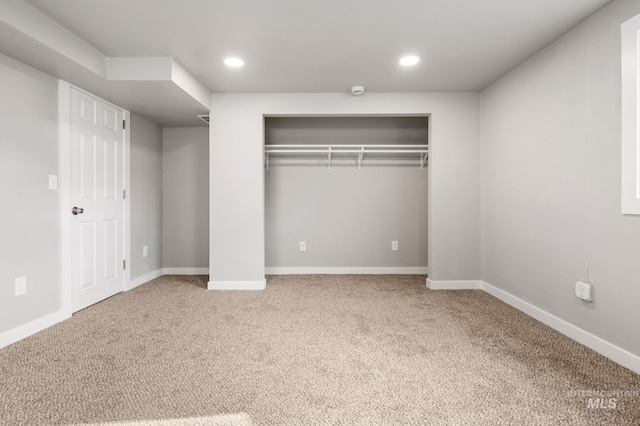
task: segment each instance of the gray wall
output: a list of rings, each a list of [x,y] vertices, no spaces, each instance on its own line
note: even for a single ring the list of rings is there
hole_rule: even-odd
[[[58,107],[57,80],[0,54],[0,154],[0,197],[3,208],[0,214],[0,319],[0,333],[60,310],[59,247],[59,208],[58,191],[48,190],[48,175],[58,175]],[[28,293],[18,297],[14,297],[14,278],[27,275],[28,281]]]
[[[209,130],[205,127],[191,127],[187,128],[163,128],[163,230],[164,268],[205,268],[209,267]]]
[[[215,282],[238,281],[263,282],[265,271],[265,174],[263,164],[264,116],[383,115],[431,115],[430,124],[431,161],[428,171],[429,198],[428,209],[429,243],[429,273],[434,280],[471,280],[480,278],[480,179],[478,129],[479,95],[467,93],[438,93],[422,94],[372,93],[359,98],[344,94],[212,94],[210,169],[210,281]]]
[[[620,215],[621,150],[620,24],[640,12],[640,1],[615,1],[559,40],[485,90],[482,95],[482,276],[484,280],[517,296],[595,335],[640,356],[640,340],[637,329],[640,319],[638,304],[640,297],[640,217]],[[589,303],[579,300],[573,295],[575,281],[585,279],[585,266],[588,262],[589,278],[595,289],[595,302]]]
[[[130,196],[131,208],[131,280],[163,268],[163,235],[162,152],[162,129],[154,123],[144,118],[132,113],[131,118],[130,146],[131,150],[131,192]],[[148,257],[143,257],[143,249],[144,245],[148,246]]]
[[[266,227],[266,267],[427,267],[427,168],[414,167],[375,167],[359,169],[355,167],[271,167],[266,173],[265,179]],[[399,251],[391,251],[391,240],[399,240]],[[299,252],[299,241],[307,241],[307,252]]]

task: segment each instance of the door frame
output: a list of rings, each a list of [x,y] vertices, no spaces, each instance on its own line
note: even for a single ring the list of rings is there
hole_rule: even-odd
[[[59,79],[58,90],[58,149],[59,155],[58,162],[58,178],[60,234],[60,306],[63,313],[70,317],[72,313],[72,295],[71,222],[70,205],[71,198],[70,179],[71,173],[71,148],[70,144],[71,130],[70,117],[71,99],[71,88],[96,98],[112,107],[122,111],[124,119],[127,124],[123,132],[123,184],[126,195],[123,204],[123,212],[124,224],[122,244],[123,254],[126,266],[124,270],[122,292],[129,288],[131,266],[130,261],[130,133],[131,123],[129,111],[65,81]]]

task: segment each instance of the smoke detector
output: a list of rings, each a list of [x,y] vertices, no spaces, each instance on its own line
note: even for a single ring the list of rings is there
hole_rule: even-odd
[[[363,86],[353,86],[351,89],[351,93],[355,96],[360,96],[365,94],[365,87]]]

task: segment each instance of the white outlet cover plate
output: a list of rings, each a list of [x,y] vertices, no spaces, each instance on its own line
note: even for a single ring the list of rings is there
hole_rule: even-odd
[[[306,242],[304,241],[300,241],[299,244],[299,250],[302,251],[306,251]]]
[[[577,281],[575,285],[575,293],[577,297],[583,300],[587,301],[591,301],[591,284],[579,281]]]
[[[27,293],[27,278],[28,277],[24,276],[23,277],[19,277],[15,279],[15,296],[18,296],[23,295]]]

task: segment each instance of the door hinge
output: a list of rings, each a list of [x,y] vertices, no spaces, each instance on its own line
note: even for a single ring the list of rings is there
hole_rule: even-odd
[[[122,124],[123,122],[123,130],[126,129],[126,120],[123,120]]]
[[[123,270],[126,270],[126,260],[123,260]]]
[[[123,200],[126,199],[126,190],[123,190]]]

